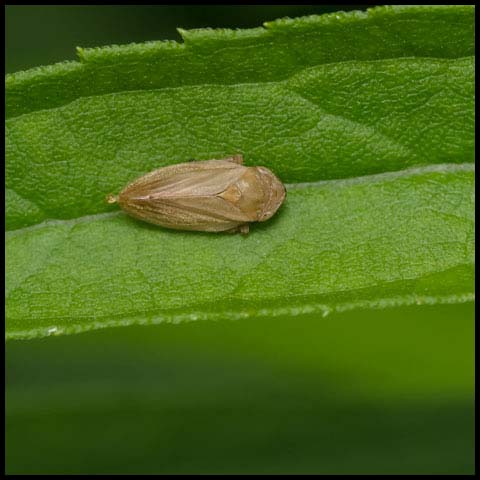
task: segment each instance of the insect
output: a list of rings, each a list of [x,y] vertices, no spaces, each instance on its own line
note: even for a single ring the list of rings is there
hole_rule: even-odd
[[[108,203],[118,203],[123,210],[135,218],[154,224],[173,229],[215,232],[224,232],[248,234],[250,222],[263,222],[272,217],[283,202],[286,194],[286,189],[279,179],[268,169],[262,166],[254,167],[244,167],[242,155],[234,155],[223,159],[182,163],[155,170],[139,178],[126,186],[117,196],[109,195],[106,199]]]

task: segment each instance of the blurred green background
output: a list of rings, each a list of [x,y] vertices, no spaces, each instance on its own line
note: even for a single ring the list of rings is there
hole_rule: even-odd
[[[371,312],[353,312],[321,318],[316,316],[290,317],[109,329],[86,334],[7,344],[7,416],[6,447],[7,473],[380,473],[465,474],[473,472],[474,424],[473,397],[474,368],[474,313],[472,304],[429,307],[413,307]]]
[[[324,317],[318,316],[286,317],[110,329],[79,335],[6,343],[6,473],[399,473],[450,474],[473,473],[474,423],[474,305],[422,306],[375,311],[358,311]],[[75,46],[87,47],[162,39],[181,39],[174,28],[224,27],[235,28],[255,27],[270,19],[337,10],[335,6],[97,6],[6,6],[6,72],[75,58]]]

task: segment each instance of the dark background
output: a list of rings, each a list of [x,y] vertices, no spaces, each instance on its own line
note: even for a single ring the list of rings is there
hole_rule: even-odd
[[[41,5],[37,6],[10,6],[5,6],[6,16],[6,72],[10,73],[41,65],[46,65],[57,62],[76,59],[75,47],[93,47],[106,45],[169,39],[181,41],[181,36],[176,32],[177,27],[188,29],[209,27],[214,28],[252,28],[261,26],[263,22],[287,16],[292,17],[330,12],[339,10],[366,9],[367,5],[345,6],[326,5],[296,6],[285,5],[277,6],[223,6],[187,5],[172,6],[158,5],[146,5],[132,6],[128,5],[72,6]]]

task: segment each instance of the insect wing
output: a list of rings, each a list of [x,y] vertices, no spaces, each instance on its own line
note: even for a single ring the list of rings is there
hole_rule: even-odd
[[[241,224],[252,220],[235,205],[219,195],[238,181],[246,171],[246,167],[227,161],[218,160],[203,162],[195,162],[159,169],[138,179],[122,191],[120,195],[120,203],[123,209],[137,218],[153,223],[172,228],[212,231],[221,231],[233,228]]]
[[[142,202],[129,203],[123,207],[130,215],[142,220],[169,228],[188,230],[213,231],[222,231],[232,229],[245,222],[236,220],[228,219],[224,215],[216,213],[215,209],[212,213],[212,204],[203,202],[198,203],[193,211],[191,206],[179,205],[178,202],[161,200],[156,199]]]
[[[155,191],[175,191],[175,185],[184,181],[183,187],[187,187],[190,178],[191,182],[190,185],[197,183],[199,179],[221,172],[224,176],[219,188],[241,175],[241,171],[245,168],[229,161],[223,160],[212,160],[208,161],[184,163],[161,168],[144,175],[128,185],[119,195],[134,197],[137,196],[144,196]],[[214,182],[210,182],[210,187],[214,186]],[[208,183],[204,183],[204,188],[208,186]],[[217,182],[219,177],[216,177]]]

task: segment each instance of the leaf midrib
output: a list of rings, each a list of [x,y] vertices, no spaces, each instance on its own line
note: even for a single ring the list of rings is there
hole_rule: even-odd
[[[475,170],[473,163],[465,163],[459,164],[449,163],[447,164],[436,164],[412,167],[401,170],[390,172],[385,172],[357,177],[334,179],[322,180],[314,182],[302,182],[285,184],[287,191],[299,190],[332,185],[339,188],[346,187],[353,185],[377,183],[387,180],[394,181],[402,177],[425,173],[439,172],[440,173],[449,173]],[[112,212],[105,212],[77,217],[68,219],[49,219],[40,223],[6,231],[7,238],[11,238],[18,235],[46,227],[58,225],[73,225],[109,218],[113,218],[124,214],[121,210]]]

